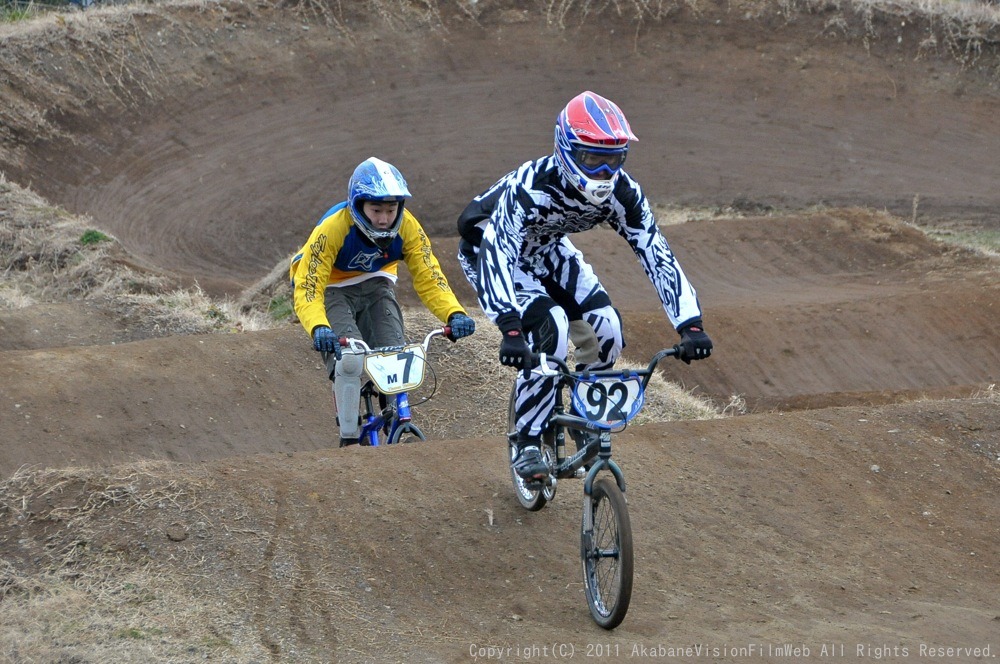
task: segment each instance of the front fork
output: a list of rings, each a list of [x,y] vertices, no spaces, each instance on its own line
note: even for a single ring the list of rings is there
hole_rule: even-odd
[[[366,414],[362,432],[362,443],[371,446],[380,446],[379,433],[388,423],[389,428],[386,432],[386,441],[390,440],[396,432],[412,420],[412,416],[407,393],[400,393],[393,396],[395,403],[377,412],[374,406],[375,402],[375,394],[371,392],[365,392],[363,396]]]
[[[582,524],[581,549],[581,555],[584,562],[589,558],[599,557],[599,552],[595,552],[593,535],[594,531],[594,515],[593,511],[594,503],[592,499],[593,483],[598,472],[605,468],[610,471],[615,478],[617,484],[624,495],[626,487],[623,473],[620,468],[611,458],[610,432],[602,431],[598,457],[588,472],[584,482],[584,498]]]
[[[598,457],[588,472],[584,482],[584,491],[589,503],[589,498],[592,492],[593,483],[599,471],[603,469],[607,469],[612,473],[619,488],[624,495],[626,488],[624,475],[617,463],[611,459],[611,443],[610,432],[603,430],[600,435],[601,435]]]

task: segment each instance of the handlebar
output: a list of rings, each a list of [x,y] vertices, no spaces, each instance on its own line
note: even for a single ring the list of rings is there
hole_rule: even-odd
[[[381,352],[388,352],[396,350],[401,350],[406,345],[391,346],[372,348],[362,339],[346,337],[340,337],[339,342],[342,347],[356,352],[360,351],[365,354]],[[451,327],[446,325],[440,328],[436,328],[428,333],[420,344],[425,352],[427,350],[430,342],[434,337],[441,336],[450,337],[451,333]]]
[[[643,377],[642,387],[645,388],[657,365],[662,359],[672,356],[680,360],[680,348],[679,344],[669,348],[663,349],[656,353],[650,361],[645,369],[633,370],[611,369],[596,371],[572,371],[564,360],[557,357],[551,357],[544,353],[540,353],[534,356],[540,365],[532,369],[531,372],[541,377],[549,377],[568,376],[586,379],[593,377],[632,375]],[[556,365],[554,369],[549,365]]]

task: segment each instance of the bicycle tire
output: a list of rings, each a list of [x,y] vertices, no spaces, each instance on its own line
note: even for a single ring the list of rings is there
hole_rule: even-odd
[[[517,435],[515,408],[515,393],[513,387],[509,398],[507,435],[508,445],[508,464],[510,468],[510,475],[516,498],[523,508],[529,511],[537,511],[541,509],[555,497],[556,489],[555,485],[547,486],[540,489],[532,489],[527,486],[524,480],[515,471],[513,467],[513,461],[517,451],[513,442]],[[542,454],[550,466],[554,466],[555,457],[554,448],[550,441],[551,436],[543,436]]]
[[[581,535],[581,554],[586,598],[593,618],[598,625],[607,630],[615,628],[623,621],[630,603],[633,581],[634,557],[631,526],[625,497],[616,482],[606,476],[594,482],[592,493],[584,499],[590,502],[590,521],[585,503]]]

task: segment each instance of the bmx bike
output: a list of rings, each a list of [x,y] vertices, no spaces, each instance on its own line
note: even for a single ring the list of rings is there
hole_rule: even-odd
[[[630,603],[633,581],[634,557],[631,527],[626,499],[624,474],[612,458],[611,434],[621,430],[643,407],[645,389],[659,362],[666,357],[679,357],[679,345],[655,353],[645,370],[618,369],[572,372],[564,361],[542,354],[538,355],[540,365],[531,373],[556,379],[556,403],[543,429],[541,451],[550,470],[545,482],[526,481],[514,471],[513,461],[517,453],[516,440],[515,393],[512,389],[508,411],[508,446],[512,481],[517,499],[528,511],[540,510],[555,497],[558,480],[582,476],[584,493],[580,551],[586,598],[592,617],[599,626],[609,630],[618,626],[625,617]],[[567,455],[566,448],[566,431],[591,434],[580,438],[588,441],[575,454]],[[568,390],[573,406],[578,415],[566,412],[564,394]]]
[[[412,420],[411,407],[427,401],[433,396],[433,392],[416,404],[410,404],[409,394],[423,383],[428,366],[427,350],[432,339],[439,336],[447,337],[452,333],[449,325],[433,330],[426,335],[421,343],[413,343],[396,346],[371,348],[363,339],[341,337],[339,341],[342,347],[363,355],[364,380],[361,389],[361,426],[359,444],[363,446],[376,446],[427,440],[426,436]]]

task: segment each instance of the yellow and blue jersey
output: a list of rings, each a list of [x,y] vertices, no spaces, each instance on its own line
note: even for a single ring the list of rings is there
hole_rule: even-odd
[[[295,312],[303,326],[310,335],[315,327],[325,325],[338,329],[326,317],[324,293],[327,286],[344,287],[375,277],[384,277],[396,282],[398,263],[404,260],[410,272],[415,290],[430,312],[445,323],[454,312],[465,313],[450,287],[437,259],[433,254],[428,237],[415,217],[405,207],[399,233],[384,251],[368,241],[355,225],[345,201],[327,211],[313,230],[306,244],[292,259],[290,269]]]

